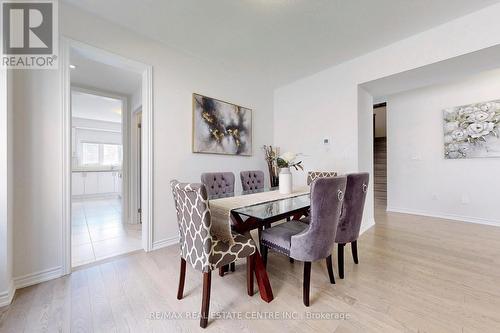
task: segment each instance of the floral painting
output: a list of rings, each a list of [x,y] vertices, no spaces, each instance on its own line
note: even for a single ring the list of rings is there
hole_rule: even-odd
[[[208,153],[234,155],[244,155],[248,156],[252,154],[252,110],[233,104],[197,94],[193,94],[193,152],[200,153]]]
[[[492,101],[460,106],[455,107],[444,110],[444,154],[446,159],[458,159],[488,157],[500,157],[500,100]]]

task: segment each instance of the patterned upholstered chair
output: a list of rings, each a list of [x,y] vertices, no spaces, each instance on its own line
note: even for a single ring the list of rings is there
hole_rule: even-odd
[[[314,171],[310,171],[308,172],[307,181],[307,185],[309,185],[316,179],[320,178],[333,177],[337,176],[337,172],[324,172]]]
[[[344,246],[348,243],[350,243],[354,262],[358,265],[357,240],[359,235],[363,214],[365,201],[369,183],[369,173],[354,173],[347,175],[346,191],[339,224],[337,230],[335,241],[338,245],[338,264],[339,276],[342,280],[344,277]]]
[[[203,173],[201,176],[201,182],[205,185],[208,195],[208,199],[213,199],[234,196],[235,177],[232,172],[219,172],[217,173]]]
[[[244,171],[240,172],[240,177],[243,191],[251,191],[258,190],[264,188],[264,172],[262,171],[256,170],[258,171]]]
[[[255,244],[250,235],[233,234],[235,244],[231,246],[227,243],[220,241],[211,234],[211,218],[205,185],[183,183],[173,180],[171,184],[177,213],[178,225],[180,233],[180,252],[181,256],[180,277],[177,298],[182,300],[185,280],[186,261],[194,268],[203,273],[203,293],[200,324],[202,328],[206,327],[208,322],[211,282],[211,271],[234,262],[238,259],[247,258],[247,289],[248,295],[253,296],[253,275],[255,267],[255,256],[257,249]]]
[[[304,262],[303,294],[303,302],[305,306],[309,306],[309,299],[311,262],[322,259],[326,259],[330,282],[335,283],[332,265],[332,259],[331,255],[338,226],[346,183],[346,177],[336,177],[319,179],[311,184],[311,219],[309,224],[294,220],[270,228],[262,231],[261,246],[261,254],[266,265],[267,261],[267,253],[269,248],[297,260]]]

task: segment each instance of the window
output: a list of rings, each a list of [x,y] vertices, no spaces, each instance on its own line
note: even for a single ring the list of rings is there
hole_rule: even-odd
[[[91,143],[83,143],[82,146],[82,164],[85,165],[94,165],[99,164],[99,144]]]
[[[121,154],[122,147],[121,145],[109,144],[103,144],[102,146],[103,156],[102,161],[102,165],[111,166],[116,166],[121,164],[121,158],[122,152]]]
[[[81,162],[82,166],[121,166],[122,162],[122,145],[116,144],[106,144],[96,143],[82,142],[82,158]]]

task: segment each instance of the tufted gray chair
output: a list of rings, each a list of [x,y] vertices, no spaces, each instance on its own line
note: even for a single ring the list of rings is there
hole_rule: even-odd
[[[267,252],[269,248],[293,258],[304,262],[303,301],[305,306],[309,306],[309,294],[310,284],[311,262],[322,259],[326,259],[327,266],[331,284],[335,283],[333,272],[331,255],[339,221],[346,184],[346,177],[320,178],[311,184],[311,207],[310,224],[295,220],[278,225],[262,231],[261,246],[261,254],[265,264],[267,260]]]
[[[338,245],[338,264],[339,276],[342,280],[344,277],[344,246],[348,243],[350,243],[354,262],[358,265],[357,240],[359,235],[363,214],[365,201],[369,183],[369,173],[355,173],[347,175],[347,180],[345,197],[339,224],[337,230],[335,241]]]
[[[235,177],[232,172],[216,172],[214,173],[203,173],[201,176],[201,182],[205,185],[208,195],[208,199],[213,199],[234,196]]]
[[[195,269],[203,273],[203,294],[200,325],[203,329],[207,326],[209,310],[211,282],[211,271],[229,264],[233,263],[238,259],[247,258],[247,289],[248,295],[253,296],[253,276],[255,265],[256,246],[250,235],[244,235],[233,233],[234,244],[230,246],[227,242],[219,241],[211,232],[211,216],[208,204],[208,198],[205,186],[201,184],[180,183],[174,179],[171,184],[177,215],[180,237],[181,263],[179,284],[177,298],[182,300],[185,280],[186,261]]]
[[[251,191],[258,190],[264,188],[264,172],[262,171],[257,170],[255,171],[241,171],[240,173],[240,177],[243,191]]]

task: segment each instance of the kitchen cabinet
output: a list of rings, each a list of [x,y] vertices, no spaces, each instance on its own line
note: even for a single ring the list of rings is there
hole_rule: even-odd
[[[122,189],[122,175],[121,171],[112,171],[108,170],[102,171],[81,171],[80,170],[72,172],[72,195],[83,197],[89,196],[93,197],[105,195],[121,195]]]

